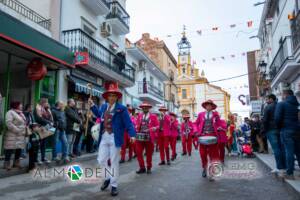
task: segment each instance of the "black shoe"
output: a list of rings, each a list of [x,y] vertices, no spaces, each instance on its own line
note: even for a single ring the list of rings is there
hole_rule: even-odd
[[[119,162],[120,164],[125,163],[125,160],[120,160]]]
[[[177,158],[177,153],[176,152],[174,160],[175,159]]]
[[[101,187],[101,191],[103,191],[108,188],[108,187],[110,183],[110,179],[106,180],[105,180],[102,185]]]
[[[180,154],[183,156],[184,156],[187,154],[185,153]]]
[[[118,191],[116,187],[112,187],[111,190],[111,196],[117,196],[118,195]]]
[[[171,165],[171,163],[169,159],[167,162],[167,165]]]
[[[158,164],[161,165],[165,165],[166,164],[165,161],[162,161]]]
[[[205,168],[202,173],[202,177],[205,178],[207,177],[207,174]]]
[[[152,173],[151,169],[147,169],[147,174],[151,174]]]
[[[191,153],[189,153],[189,156],[191,156]]]
[[[135,172],[138,174],[142,174],[146,173],[146,169],[139,169],[139,170]]]
[[[129,157],[128,162],[131,162],[132,160],[132,158],[130,158]]]
[[[174,161],[175,160],[174,156],[172,159],[171,157],[171,161]]]

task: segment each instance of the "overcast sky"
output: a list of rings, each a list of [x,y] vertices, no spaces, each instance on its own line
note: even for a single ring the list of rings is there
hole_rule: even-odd
[[[263,6],[263,5],[255,7],[252,5],[260,0],[161,0],[127,0],[127,10],[131,17],[130,22],[131,32],[127,37],[133,42],[139,39],[143,33],[148,32],[152,37],[157,37],[162,40],[164,40],[176,59],[178,53],[177,44],[180,40],[184,24],[187,29],[187,36],[192,45],[192,59],[196,61],[199,69],[204,70],[209,81],[213,81],[247,73],[247,63],[246,56],[241,55],[244,52],[259,49],[259,43],[257,39],[249,39],[250,36],[256,35]],[[249,114],[247,106],[242,106],[236,97],[240,94],[248,94],[248,88],[240,88],[241,86],[248,85],[248,81],[247,76],[229,81],[215,82],[214,84],[222,87],[232,95],[231,102],[232,111],[237,112],[244,116]],[[253,25],[250,29],[246,23],[252,19]],[[202,35],[197,34],[196,30],[202,30]],[[218,31],[212,31],[212,27],[218,27]],[[237,24],[234,29],[229,26],[233,24]],[[220,57],[225,56],[225,61]],[[172,38],[167,36],[172,34]],[[211,60],[216,57],[216,61]],[[234,54],[235,58],[230,57]],[[202,63],[205,58],[206,62]]]

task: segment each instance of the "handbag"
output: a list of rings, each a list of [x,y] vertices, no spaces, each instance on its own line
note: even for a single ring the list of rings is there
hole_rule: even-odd
[[[27,126],[26,125],[25,132],[25,136],[28,137],[31,135],[32,135],[32,133],[31,129]]]
[[[44,126],[39,128],[38,129],[37,131],[40,137],[40,139],[43,139],[48,137],[52,135],[54,135],[54,134],[56,130],[55,128],[49,125]]]
[[[76,123],[74,123],[73,126],[73,131],[80,132],[80,124]]]

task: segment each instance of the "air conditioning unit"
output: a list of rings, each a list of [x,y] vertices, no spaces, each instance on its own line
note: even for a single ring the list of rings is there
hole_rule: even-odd
[[[105,38],[110,36],[112,32],[112,30],[110,24],[109,24],[105,22],[103,22],[101,26],[101,33],[102,37],[104,37]]]

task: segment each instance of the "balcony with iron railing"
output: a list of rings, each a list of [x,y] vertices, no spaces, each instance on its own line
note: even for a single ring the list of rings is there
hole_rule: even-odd
[[[287,61],[292,59],[293,55],[293,50],[292,46],[293,46],[291,38],[291,36],[287,36],[282,42],[272,62],[270,66],[269,72],[269,76],[271,81],[276,77],[278,73]]]
[[[142,95],[147,94],[151,95],[156,98],[160,100],[161,101],[163,101],[164,97],[164,95],[163,90],[162,90],[158,87],[154,86],[151,82],[147,81],[148,82],[144,82],[140,81],[142,82],[138,82],[138,93]]]
[[[109,13],[106,17],[107,21],[108,22],[112,25],[113,31],[118,34],[123,35],[129,33],[130,27],[130,16],[119,2],[114,0],[115,1],[110,2],[109,4],[110,8],[110,12]]]
[[[19,14],[30,20],[48,30],[50,30],[51,24],[51,20],[45,18],[33,10],[26,6],[20,2],[16,0],[0,0],[0,6],[1,4],[13,10]]]
[[[300,49],[300,11],[299,11],[296,17],[292,20],[291,21],[291,34],[293,46],[293,51],[294,53]]]
[[[133,83],[135,79],[135,69],[131,65],[127,64],[125,59],[118,56],[112,52],[92,37],[80,29],[74,29],[72,30],[63,31],[62,38],[63,43],[68,47],[69,47],[72,52],[83,52],[87,51],[89,54],[89,58],[95,63],[101,66],[103,66],[107,69],[109,69],[109,73],[108,75],[118,79],[117,75],[120,75]],[[113,74],[110,72],[115,72]],[[120,81],[119,79],[115,81]]]

